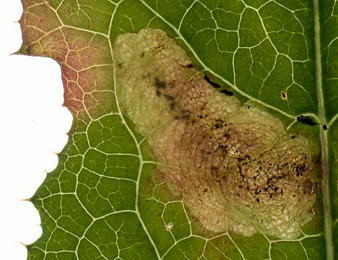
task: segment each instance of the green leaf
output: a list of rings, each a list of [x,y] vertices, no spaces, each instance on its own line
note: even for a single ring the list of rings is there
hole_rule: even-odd
[[[52,57],[60,64],[65,92],[65,106],[72,112],[74,119],[68,143],[59,157],[58,167],[50,173],[31,200],[40,213],[43,231],[42,236],[33,244],[28,246],[28,259],[197,259],[337,259],[338,237],[338,94],[338,6],[334,0],[321,1],[283,0],[229,0],[225,1],[207,0],[120,0],[27,0],[23,2],[24,11],[20,22],[23,34],[23,45],[18,53],[22,54]],[[175,199],[168,187],[155,176],[156,166],[147,141],[135,131],[135,126],[121,111],[114,87],[113,45],[116,37],[122,33],[139,31],[147,27],[163,29],[187,51],[195,66],[205,72],[209,79],[224,90],[233,92],[242,102],[255,103],[265,108],[282,120],[287,131],[301,133],[313,142],[321,165],[318,170],[318,202],[314,208],[314,217],[302,230],[302,235],[296,239],[281,239],[261,234],[247,237],[231,232],[217,235],[204,231],[196,220],[190,214],[181,199]]]

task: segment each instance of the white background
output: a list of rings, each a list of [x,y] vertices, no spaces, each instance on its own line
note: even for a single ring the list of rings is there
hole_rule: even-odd
[[[1,184],[0,193],[0,259],[9,260],[25,260],[27,256],[26,247],[22,244],[29,244],[35,241],[41,234],[40,219],[36,210],[32,204],[24,200],[31,197],[43,181],[47,174],[56,167],[58,159],[56,154],[62,150],[68,139],[66,132],[70,129],[72,118],[68,110],[63,105],[63,92],[60,68],[56,62],[50,59],[15,55],[10,55],[18,50],[22,44],[20,26],[16,21],[20,19],[22,8],[20,0],[8,0],[2,3],[0,10],[0,73],[1,79],[0,88],[0,164]]]

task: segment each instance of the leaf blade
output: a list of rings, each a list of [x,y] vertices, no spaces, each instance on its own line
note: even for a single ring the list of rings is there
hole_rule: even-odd
[[[146,193],[141,183],[147,183],[146,174],[143,157],[147,152],[130,122],[119,123],[121,114],[115,101],[112,87],[114,79],[109,74],[109,70],[113,70],[111,48],[113,40],[123,31],[135,32],[150,25],[165,29],[173,36],[178,36],[200,65],[242,96],[243,100],[252,100],[274,110],[292,122],[296,121],[296,116],[302,114],[316,115],[318,105],[313,97],[317,91],[314,82],[314,55],[310,45],[307,52],[302,49],[306,42],[311,42],[312,7],[311,3],[294,2],[292,6],[286,2],[282,4],[275,2],[268,3],[264,1],[230,6],[222,6],[217,9],[217,4],[211,1],[194,5],[192,1],[186,1],[171,3],[178,8],[173,8],[167,14],[165,4],[158,6],[153,1],[131,1],[125,0],[115,4],[109,1],[97,2],[93,9],[89,11],[86,1],[81,1],[82,8],[75,7],[82,13],[77,19],[72,18],[67,22],[68,17],[64,13],[71,2],[46,1],[46,7],[41,0],[41,10],[26,5],[26,11],[38,14],[47,10],[55,23],[41,33],[38,29],[39,23],[30,32],[26,32],[24,45],[22,51],[34,55],[50,56],[61,64],[66,92],[65,103],[72,111],[75,119],[70,138],[70,142],[61,155],[60,163],[56,171],[50,174],[33,199],[40,210],[41,218],[46,220],[44,237],[30,247],[30,259],[38,259],[49,251],[46,239],[47,230],[56,225],[58,213],[51,218],[52,206],[46,207],[45,202],[49,205],[60,204],[62,199],[56,194],[73,193],[90,194],[89,190],[97,185],[112,186],[116,190],[120,184],[100,183],[90,174],[99,175],[104,169],[93,161],[105,164],[106,159],[113,169],[110,177],[120,179],[126,173],[126,181],[132,185],[140,185],[133,194],[132,187],[123,191],[131,197],[118,197],[117,201],[105,200],[97,204],[100,198],[100,188],[91,196],[92,206],[87,205],[84,199],[78,199],[82,208],[87,210],[87,218],[99,218],[114,210],[126,215],[137,213],[130,225],[138,224],[139,236],[149,240],[145,247],[150,252],[145,259],[160,259],[159,254],[170,259],[170,255],[190,251],[184,243],[198,239],[190,232],[174,233],[180,240],[171,239],[165,226],[173,214],[163,208],[157,212],[166,215],[157,219],[158,224],[154,225],[154,219],[147,220],[146,216],[150,216],[142,200],[151,199],[153,195],[144,196]],[[236,259],[260,256],[259,252],[264,251],[261,257],[279,259],[277,248],[288,246],[289,250],[288,257],[294,256],[292,250],[298,251],[297,257],[320,259],[319,251],[323,251],[321,238],[314,236],[318,241],[318,251],[310,250],[311,246],[304,248],[303,243],[311,244],[314,234],[307,234],[301,240],[289,242],[278,241],[265,237],[259,238],[265,246],[260,247],[253,239],[246,243],[249,250],[242,247],[243,241],[235,235],[224,235],[226,241],[215,243],[218,238],[204,241],[205,254],[199,256],[206,258],[216,255],[225,258],[225,252]],[[288,52],[273,31],[280,26],[267,18],[271,11],[276,18],[285,19],[290,16],[289,30],[297,34],[301,32],[300,40],[294,40],[286,31],[283,37],[289,39],[292,51]],[[209,35],[199,37],[190,33],[189,24],[196,24],[196,29],[217,29],[214,24],[220,24],[221,32],[216,32],[212,48],[203,51],[200,47],[213,38]],[[337,160],[331,159],[330,166],[333,171],[331,183],[333,201],[332,210],[337,215],[336,196],[337,191],[336,180]],[[96,19],[93,25],[85,21],[87,16],[95,18],[96,13],[102,11],[102,5],[109,5],[111,16],[102,20]],[[66,57],[64,43],[84,46],[91,51],[81,53],[75,48],[76,55]],[[120,173],[115,169],[126,167],[127,159],[114,163],[117,152],[126,158],[130,156],[139,161]],[[114,128],[117,125],[128,130],[115,140],[109,140],[110,135],[105,128]],[[96,245],[91,249],[92,257],[101,257],[110,259],[111,255],[103,253],[105,249],[98,250]],[[329,124],[329,143],[336,144],[335,121]],[[75,250],[84,251],[85,247],[92,247],[100,242],[92,243],[88,242],[78,242]],[[89,173],[82,173],[77,178],[79,162],[73,158],[80,158]],[[326,109],[330,120],[336,116],[335,102]],[[181,218],[190,221],[183,204],[179,202]],[[102,130],[91,133],[94,122],[103,125]],[[232,17],[229,24],[222,18],[229,9]],[[126,198],[125,206],[135,197],[137,198],[125,208],[117,205]],[[110,118],[102,123],[102,119],[108,114],[114,114],[117,119]],[[286,89],[288,101],[283,100],[280,92]],[[47,198],[53,193],[56,201],[52,203],[47,202]],[[72,234],[78,231],[67,224],[68,233]],[[50,41],[59,42],[59,46],[47,47]],[[263,65],[257,65],[249,59],[250,51],[253,58]],[[247,61],[255,66],[246,67],[239,61]],[[198,16],[206,19],[208,23],[198,23]],[[332,145],[328,151],[334,155],[338,153]],[[102,75],[105,80],[98,83],[92,79],[99,79]],[[234,40],[236,34],[243,40],[240,45],[238,40]],[[272,57],[263,59],[259,57],[273,53]],[[137,257],[129,251],[124,257]],[[100,213],[94,209],[99,205],[103,209]],[[160,240],[166,241],[163,246],[157,246]],[[75,75],[80,71],[80,78],[74,81]],[[275,85],[277,80],[278,86],[270,91],[269,87]],[[77,55],[87,57],[87,59],[76,59]],[[325,101],[332,94],[325,92]],[[101,151],[97,154],[90,154],[95,150]],[[246,54],[248,46],[253,48]],[[215,62],[215,55],[221,59]],[[251,38],[252,30],[256,35]],[[198,229],[192,222],[191,227]],[[76,184],[80,180],[84,185]],[[61,232],[61,228],[56,228],[57,232]],[[297,46],[296,42],[304,42]],[[97,87],[92,90],[90,85]],[[56,9],[56,15],[51,11]],[[118,252],[111,246],[113,252]]]

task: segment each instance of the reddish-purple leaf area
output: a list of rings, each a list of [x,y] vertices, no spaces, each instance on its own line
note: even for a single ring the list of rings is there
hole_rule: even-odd
[[[80,30],[66,26],[63,26],[56,13],[48,3],[48,1],[42,1],[42,3],[31,3],[28,0],[24,5],[25,11],[20,21],[23,37],[23,44],[19,53],[22,54],[51,57],[59,63],[62,71],[62,77],[65,93],[64,95],[65,101],[64,105],[69,108],[73,115],[79,118],[87,120],[90,117],[96,117],[111,112],[109,107],[104,106],[109,98],[102,93],[112,90],[112,62],[108,39],[101,35]]]

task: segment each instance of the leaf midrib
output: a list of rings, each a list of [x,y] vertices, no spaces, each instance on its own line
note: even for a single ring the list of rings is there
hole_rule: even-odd
[[[327,131],[322,128],[321,126],[320,131],[321,154],[322,168],[322,188],[323,198],[324,220],[324,234],[325,240],[326,256],[327,260],[334,260],[334,248],[332,234],[332,217],[330,200],[329,179],[328,144]],[[322,60],[320,23],[319,0],[314,0],[314,16],[315,48],[316,70],[316,87],[318,102],[318,113],[319,121],[323,124],[327,124],[326,120],[325,111],[325,104],[323,92],[322,64]]]

